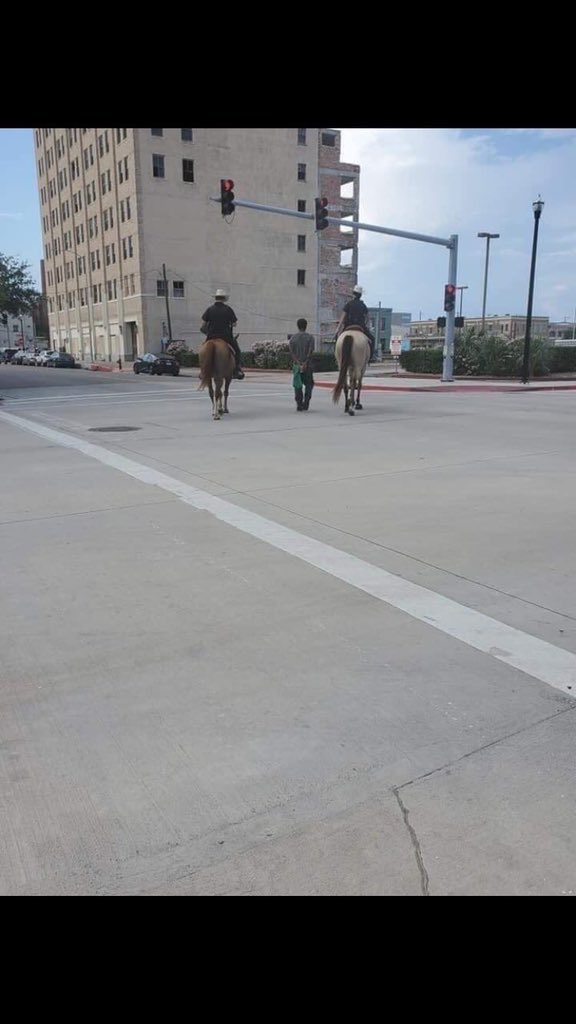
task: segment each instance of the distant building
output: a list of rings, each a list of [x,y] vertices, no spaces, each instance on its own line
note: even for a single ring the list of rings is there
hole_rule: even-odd
[[[384,354],[390,351],[390,343],[392,331],[392,324],[393,312],[391,308],[383,307],[368,307],[370,329],[376,339],[375,352]]]
[[[502,336],[511,341],[525,337],[526,328],[526,316],[494,316],[486,317],[484,327],[485,333],[489,336]],[[445,330],[438,328],[436,320],[414,321],[410,326],[410,339],[414,348],[429,348],[440,347],[444,344]],[[549,335],[549,319],[545,317],[532,317],[532,338],[542,338],[548,341]],[[465,318],[464,328],[473,328],[478,331],[482,328],[482,317],[476,318]]]
[[[19,316],[13,316],[7,313],[0,313],[0,348],[27,348],[33,346],[35,334],[33,316],[26,314]]]
[[[46,290],[51,344],[85,360],[130,360],[147,351],[159,352],[167,323],[174,337],[197,349],[203,341],[199,323],[217,288],[226,289],[237,316],[241,348],[249,349],[254,341],[286,338],[295,328],[297,317],[306,317],[319,346],[332,339],[343,306],[358,278],[358,229],[334,224],[319,233],[313,221],[236,208],[233,224],[223,218],[216,202],[222,177],[234,178],[236,198],[313,215],[316,197],[327,197],[329,215],[355,222],[359,217],[360,167],[341,161],[341,132],[330,128],[35,128],[34,137],[46,271]]]
[[[549,326],[549,341],[555,345],[562,344],[563,346],[572,345],[576,346],[576,323],[561,322],[551,322]]]

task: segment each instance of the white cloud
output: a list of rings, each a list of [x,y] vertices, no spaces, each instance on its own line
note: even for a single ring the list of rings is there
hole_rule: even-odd
[[[459,282],[469,286],[464,297],[464,314],[479,315],[481,311],[486,242],[476,237],[479,230],[499,233],[501,238],[491,243],[488,295],[488,313],[525,312],[533,231],[532,201],[541,193],[545,205],[540,224],[534,312],[559,320],[571,314],[576,298],[576,202],[573,183],[576,179],[576,129],[523,129],[483,130],[482,134],[463,137],[458,129],[343,129],[343,160],[361,164],[361,221],[440,237],[459,236]],[[360,232],[360,276],[369,300],[427,316],[440,314],[448,263],[448,250],[429,244]],[[555,145],[541,140],[558,140]]]

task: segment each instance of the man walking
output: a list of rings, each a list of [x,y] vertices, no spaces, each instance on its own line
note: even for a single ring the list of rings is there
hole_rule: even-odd
[[[293,362],[293,384],[295,392],[297,411],[308,411],[314,384],[312,365],[312,360],[315,344],[314,337],[307,332],[307,320],[302,318],[297,321],[298,333],[290,338],[289,347]]]

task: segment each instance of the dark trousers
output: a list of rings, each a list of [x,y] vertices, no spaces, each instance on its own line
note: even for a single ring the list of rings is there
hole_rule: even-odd
[[[295,397],[298,408],[308,408],[311,399],[312,391],[314,386],[313,373],[311,369],[301,370],[300,375],[303,386],[302,388],[295,388]]]

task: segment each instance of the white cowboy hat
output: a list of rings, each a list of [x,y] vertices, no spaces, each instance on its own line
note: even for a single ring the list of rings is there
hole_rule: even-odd
[[[227,297],[227,293],[224,289],[218,288],[215,293],[213,297],[218,298],[226,299]]]
[[[355,294],[362,295],[363,293],[363,289],[361,286],[357,285],[353,287],[353,293]]]

